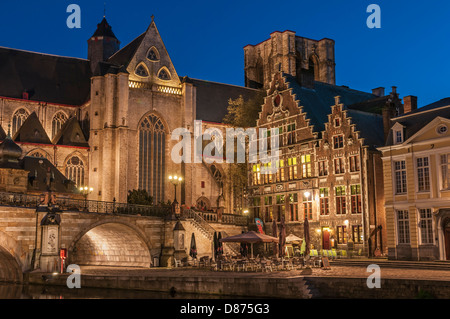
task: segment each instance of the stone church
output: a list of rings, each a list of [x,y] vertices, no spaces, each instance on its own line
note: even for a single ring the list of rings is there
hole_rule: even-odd
[[[203,120],[203,128],[214,127],[221,129],[225,127],[221,122],[227,111],[228,100],[240,97],[249,98],[259,90],[179,76],[152,17],[149,27],[132,41],[122,48],[106,18],[99,23],[95,32],[88,40],[87,59],[65,57],[0,47],[0,136],[3,140],[7,135],[23,149],[22,157],[45,158],[78,187],[87,186],[94,190],[89,195],[89,200],[126,202],[128,190],[145,189],[152,196],[155,204],[177,198],[179,202],[190,207],[194,205],[227,213],[233,213],[235,196],[227,179],[227,167],[220,164],[199,163],[195,164],[175,163],[171,160],[171,149],[179,141],[171,140],[171,133],[174,129],[184,127],[193,133],[194,121]],[[183,181],[177,188],[178,195],[174,194],[175,188],[169,181],[169,175],[182,176]]]

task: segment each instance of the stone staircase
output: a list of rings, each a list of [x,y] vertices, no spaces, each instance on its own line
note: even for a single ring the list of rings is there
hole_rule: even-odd
[[[193,210],[186,210],[185,215],[186,219],[207,238],[212,241],[214,237],[215,232],[220,233],[215,229],[206,221],[204,219],[199,213]],[[239,254],[240,249],[240,245],[237,243],[223,243],[224,254]],[[221,231],[222,239],[229,236],[225,231]]]

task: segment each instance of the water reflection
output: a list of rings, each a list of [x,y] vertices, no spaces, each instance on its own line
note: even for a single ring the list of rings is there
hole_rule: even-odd
[[[0,283],[0,299],[220,299],[221,296],[198,294],[180,294],[173,290],[166,293],[162,292],[142,291],[136,290],[114,289],[88,288],[76,288],[70,289],[64,286],[27,285],[12,284],[6,283]]]

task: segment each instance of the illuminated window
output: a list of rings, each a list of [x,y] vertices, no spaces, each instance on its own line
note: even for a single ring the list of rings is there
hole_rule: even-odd
[[[77,187],[82,186],[84,183],[85,170],[85,166],[82,160],[77,156],[72,156],[66,163],[65,172],[65,176],[70,180],[74,182]]]
[[[346,197],[345,186],[338,186],[336,187],[335,188],[336,210],[336,214],[346,214]]]
[[[347,242],[348,235],[347,232],[347,226],[337,226],[337,240],[338,244],[346,244]]]
[[[14,135],[20,128],[29,115],[28,111],[22,108],[21,108],[14,113],[12,120],[12,131],[11,133],[13,137]]]
[[[354,214],[362,213],[361,200],[361,191],[359,183],[358,185],[352,185],[350,186],[351,192],[351,213]]]
[[[165,159],[166,137],[165,128],[161,119],[155,115],[151,114],[144,119],[138,126],[139,142],[139,189],[147,190],[147,191],[153,198],[155,203],[157,203],[164,200],[165,188]]]
[[[303,215],[304,219],[312,220],[312,194],[311,194],[307,192],[303,193]]]
[[[288,158],[288,176],[289,180],[297,179],[298,178],[298,174],[297,159],[298,158],[294,157],[292,158]]]
[[[302,155],[300,158],[301,176],[303,178],[308,178],[312,176],[311,155]]]
[[[362,227],[361,225],[355,225],[353,226],[352,227],[353,239],[354,243],[361,243],[363,242],[363,238]]]
[[[265,222],[272,222],[273,218],[273,211],[272,200],[272,196],[267,196],[264,199],[265,208],[264,206],[265,213]]]
[[[63,112],[59,112],[55,114],[52,120],[52,137],[54,138],[57,134],[63,125],[67,120],[67,116]]]

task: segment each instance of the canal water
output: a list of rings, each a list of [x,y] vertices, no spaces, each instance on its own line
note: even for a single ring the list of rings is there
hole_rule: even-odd
[[[200,294],[182,294],[174,292],[171,293],[120,289],[84,288],[73,288],[71,289],[65,286],[52,286],[36,285],[32,284],[28,285],[13,284],[7,283],[0,283],[0,299],[221,299],[221,296]]]

